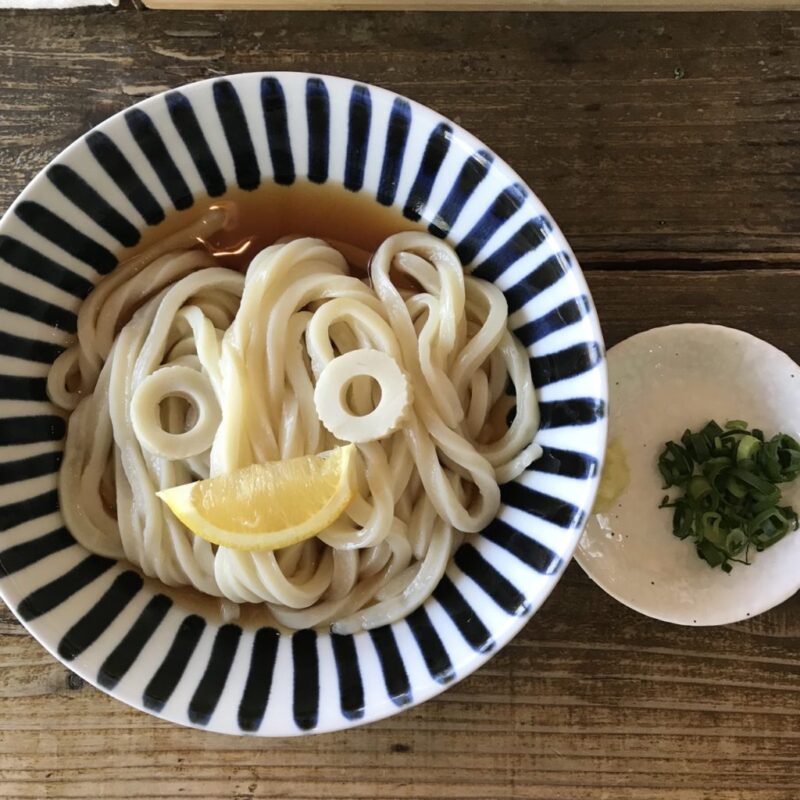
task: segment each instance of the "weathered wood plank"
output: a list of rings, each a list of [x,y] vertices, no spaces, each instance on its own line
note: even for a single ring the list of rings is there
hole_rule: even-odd
[[[717,322],[745,328],[800,358],[800,328],[797,310],[800,201],[796,157],[799,139],[800,14],[623,15],[226,14],[142,12],[130,9],[0,15],[0,210],[4,210],[32,175],[81,131],[141,97],[190,80],[241,70],[290,68],[351,75],[407,93],[461,122],[508,159],[551,207],[586,268],[608,345],[647,327],[681,321]],[[543,800],[796,800],[800,792],[800,597],[739,626],[686,630],[643,618],[607,597],[573,565],[543,608],[517,638],[477,673],[429,703],[367,728],[303,739],[269,741],[217,736],[175,727],[134,711],[75,679],[24,632],[7,609],[0,607],[0,796],[7,798],[428,798],[529,798]]]
[[[800,270],[786,268],[691,272],[672,270],[591,270],[586,275],[595,301],[608,347],[635,333],[657,326],[685,322],[701,322],[727,325],[745,330],[768,341],[783,350],[796,361],[800,361],[800,307],[793,299],[800,296]]]
[[[139,98],[185,82],[231,72],[264,69],[291,69],[338,73],[381,84],[414,97],[462,123],[508,160],[544,199],[586,264],[620,260],[633,264],[676,259],[677,265],[727,264],[739,257],[755,265],[776,263],[795,251],[800,207],[795,153],[800,112],[796,88],[800,79],[800,15],[788,13],[700,15],[476,14],[441,17],[423,14],[171,13],[126,9],[49,13],[4,12],[0,29],[0,116],[0,210],[4,209],[35,172],[78,134]]]
[[[425,0],[143,0],[145,6],[156,9],[229,11],[234,10],[250,10],[331,11],[354,10],[367,11],[376,10],[405,11],[409,10],[432,11],[558,11],[579,12],[594,11],[613,12],[628,11],[632,12],[651,11],[667,12],[682,11],[745,11],[798,10],[798,0],[438,0],[434,2]]]

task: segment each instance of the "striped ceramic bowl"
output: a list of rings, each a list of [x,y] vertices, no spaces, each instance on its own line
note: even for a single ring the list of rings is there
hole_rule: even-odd
[[[35,638],[79,675],[124,702],[174,722],[226,733],[285,735],[334,730],[384,717],[431,697],[477,668],[518,632],[551,591],[572,554],[595,493],[605,440],[606,373],[601,333],[587,288],[570,248],[540,202],[511,169],[471,135],[429,109],[384,90],[339,78],[282,73],[241,75],[201,82],[151,98],[108,120],[67,148],[27,188],[0,221],[0,595]],[[427,226],[455,246],[473,273],[497,283],[508,300],[511,325],[529,351],[540,404],[542,458],[504,491],[498,519],[459,548],[444,578],[424,606],[396,624],[348,637],[310,630],[293,633],[215,622],[182,596],[141,576],[132,566],[87,553],[64,526],[55,485],[66,424],[46,399],[45,379],[50,363],[75,333],[77,308],[95,283],[116,266],[118,254],[171,212],[236,186],[249,189],[269,180],[288,183],[300,178],[342,185]]]

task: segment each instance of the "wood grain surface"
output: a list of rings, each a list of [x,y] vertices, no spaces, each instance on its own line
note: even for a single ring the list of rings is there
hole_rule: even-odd
[[[800,6],[800,0],[142,0],[145,6],[156,9],[191,10],[329,10],[494,11],[660,11],[686,11],[797,10]]]
[[[168,13],[123,9],[54,13],[0,13],[0,212],[53,155],[93,124],[144,96],[198,78],[254,69],[296,69],[348,75],[408,94],[460,122],[504,156],[543,199],[560,223],[586,269],[609,345],[649,326],[691,320],[722,322],[749,330],[800,358],[800,14],[648,15]],[[383,722],[344,733],[270,741],[218,736],[175,727],[134,711],[76,679],[31,639],[6,609],[0,616],[0,798],[530,798],[534,800],[796,800],[800,795],[800,598],[742,625],[688,630],[643,618],[602,594],[574,564],[544,606],[519,636],[478,672],[436,699]]]

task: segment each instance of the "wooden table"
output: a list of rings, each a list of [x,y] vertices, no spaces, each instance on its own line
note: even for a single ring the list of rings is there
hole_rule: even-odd
[[[123,5],[123,9],[58,13],[0,12],[0,211],[59,150],[92,125],[143,96],[198,78],[256,69],[296,69],[348,75],[410,95],[461,123],[507,159],[548,205],[576,250],[591,285],[609,346],[639,330],[669,322],[708,321],[738,326],[800,356],[800,14],[608,15],[285,13],[264,14],[143,12]],[[800,794],[800,599],[746,623],[712,629],[683,629],[640,617],[601,593],[574,564],[528,627],[483,669],[433,701],[365,729],[301,739],[261,740],[227,737],[178,728],[127,708],[74,677],[26,634],[7,610],[0,616],[0,796],[7,798],[428,798],[529,798],[555,800],[796,800]]]

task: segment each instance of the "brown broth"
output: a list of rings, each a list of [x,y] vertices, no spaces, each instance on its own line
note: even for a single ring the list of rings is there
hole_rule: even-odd
[[[322,238],[334,244],[341,243],[371,254],[386,237],[402,231],[424,229],[421,225],[405,218],[397,208],[380,205],[374,198],[364,192],[353,192],[333,184],[315,184],[303,179],[289,186],[282,186],[268,181],[252,192],[234,188],[219,198],[206,198],[197,202],[188,210],[171,212],[162,223],[146,231],[139,245],[122,252],[119,259],[124,260],[158,241],[198,220],[212,207],[223,206],[230,209],[230,218],[226,227],[209,238],[205,244],[223,266],[244,271],[254,255],[281,237],[294,235]]]

